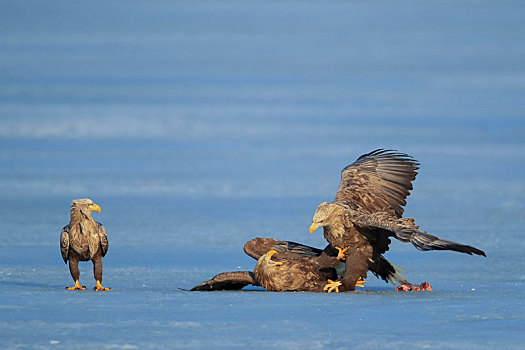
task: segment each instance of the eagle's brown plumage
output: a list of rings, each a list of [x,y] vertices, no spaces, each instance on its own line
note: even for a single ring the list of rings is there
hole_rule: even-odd
[[[234,271],[232,272],[227,272],[221,273],[215,276],[209,280],[203,282],[196,286],[191,289],[191,291],[211,291],[234,290],[238,290],[243,288],[249,285],[260,286],[254,275],[252,271]]]
[[[257,260],[266,252],[272,250],[276,250],[277,252],[274,257],[277,259],[295,259],[305,257],[312,257],[325,255],[337,257],[338,253],[331,244],[327,245],[324,250],[312,247],[298,243],[289,241],[284,241],[271,238],[256,238],[247,242],[244,246],[245,253]],[[371,271],[379,278],[396,285],[410,284],[403,275],[406,271],[388,260],[381,255],[379,255],[372,265]],[[345,265],[343,261],[336,268],[340,276],[344,275]]]
[[[244,250],[247,254],[258,261],[253,272],[249,271],[239,271],[222,273],[190,289],[194,291],[233,290],[240,289],[248,285],[261,286],[273,291],[321,291],[328,278],[337,279],[337,267],[340,263],[335,249],[325,251],[293,242],[283,241],[270,238],[255,238],[245,243]],[[277,261],[283,265],[277,264],[280,268],[276,274],[272,269],[273,261]],[[275,252],[272,259],[266,255],[270,251]]]
[[[100,207],[90,199],[86,198],[72,201],[70,213],[70,223],[63,228],[61,233],[60,240],[61,255],[65,263],[69,262],[69,267],[72,278],[75,282],[75,286],[67,289],[73,290],[76,289],[86,289],[79,284],[79,277],[80,273],[78,267],[79,261],[92,261],[94,274],[96,282],[95,290],[109,290],[101,286],[102,276],[102,258],[106,255],[108,248],[108,239],[103,225],[93,220],[91,213],[94,210],[100,212]]]
[[[274,249],[277,253],[274,255],[274,259],[296,259],[304,257],[313,257],[320,256],[323,252],[323,250],[298,243],[290,241],[285,241],[272,238],[265,238],[257,237],[245,243],[243,249],[245,253],[256,260],[269,251]],[[326,255],[337,256],[337,251],[329,246],[324,250]]]
[[[369,214],[388,209],[393,210],[397,217],[402,217],[403,207],[406,203],[406,199],[412,189],[412,182],[418,173],[419,163],[407,155],[395,151],[379,149],[361,156],[353,163],[342,170],[341,175],[341,182],[334,201],[343,203],[360,212]]]
[[[271,258],[277,252],[273,249],[259,258],[254,270],[254,274],[256,279],[260,285],[268,290],[280,292],[281,291],[299,291],[322,292],[328,281],[337,279],[337,273],[336,268],[340,262],[336,257],[325,255],[321,255],[318,257],[304,257],[297,259],[273,259]]]
[[[244,252],[258,261],[254,271],[238,271],[221,273],[191,289],[195,291],[232,290],[240,289],[248,285],[260,286],[273,291],[302,291],[321,292],[329,279],[334,280],[339,276],[343,275],[345,265],[337,259],[338,252],[330,244],[323,250],[293,242],[279,240],[271,238],[256,238],[247,242],[244,246]],[[378,270],[382,273],[381,277],[394,283],[408,284],[399,271],[386,259],[382,258],[383,267]],[[270,257],[266,256],[269,251],[276,252]],[[282,263],[280,265],[273,262]]]
[[[317,208],[310,230],[311,234],[318,227],[324,227],[324,235],[328,242],[335,247],[348,247],[345,276],[341,280],[343,290],[354,290],[355,282],[360,278],[365,278],[368,270],[375,272],[381,255],[388,250],[391,236],[405,242],[411,242],[418,250],[452,250],[469,254],[486,255],[482,250],[469,246],[444,240],[420,230],[414,223],[414,219],[402,219],[403,207],[406,203],[406,198],[412,189],[412,182],[416,177],[419,164],[409,156],[396,151],[379,149],[359,157],[356,162],[344,168],[341,174],[341,181],[334,203],[323,203]]]

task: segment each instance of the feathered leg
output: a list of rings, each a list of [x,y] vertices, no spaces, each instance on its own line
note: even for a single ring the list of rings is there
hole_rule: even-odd
[[[72,258],[74,259],[69,259],[69,267],[70,273],[72,277],[76,284],[72,287],[66,287],[66,289],[71,290],[84,290],[87,288],[84,286],[80,286],[79,282],[79,278],[80,272],[79,273],[78,263],[79,263],[78,259]]]
[[[341,280],[341,291],[354,291],[357,283],[360,279],[365,280],[367,276],[368,267],[368,263],[372,256],[372,249],[368,246],[356,248],[350,247],[347,253],[345,274]]]
[[[101,284],[102,278],[103,269],[102,262],[102,257],[99,255],[92,260],[93,264],[93,269],[94,277],[96,281],[96,286],[94,287],[95,291],[108,291],[110,288],[103,287]]]

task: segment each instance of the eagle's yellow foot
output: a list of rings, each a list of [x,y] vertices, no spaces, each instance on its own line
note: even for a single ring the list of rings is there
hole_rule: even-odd
[[[356,281],[355,287],[359,287],[363,288],[365,287],[364,285],[366,282],[366,280],[363,280],[360,276],[357,282]]]
[[[80,286],[78,279],[77,281],[76,279],[75,284],[73,287],[66,287],[67,290],[84,290],[87,288],[84,286]]]
[[[109,288],[103,287],[100,282],[100,281],[97,280],[96,286],[94,288],[95,291],[108,291],[111,289]]]
[[[339,290],[338,287],[342,285],[342,283],[338,281],[333,281],[329,279],[328,278],[328,283],[323,289],[323,291],[327,291],[329,293],[335,290],[335,292],[337,292],[338,294]]]
[[[343,261],[346,260],[346,253],[349,248],[350,247],[347,247],[343,249],[339,247],[336,247],[334,248],[338,250],[337,260],[338,259]]]

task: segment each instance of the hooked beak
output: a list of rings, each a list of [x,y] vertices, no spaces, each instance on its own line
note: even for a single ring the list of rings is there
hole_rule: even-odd
[[[268,258],[270,258],[275,254],[278,252],[275,250],[271,250],[266,253],[266,254]]]
[[[97,204],[93,203],[90,207],[91,210],[94,211],[101,212],[101,207]]]
[[[315,223],[313,222],[309,228],[309,233],[312,234],[319,226]]]
[[[266,253],[267,260],[266,260],[268,264],[275,266],[279,266],[283,264],[282,262],[276,262],[271,260],[271,257],[278,252],[275,250],[270,250],[270,251]]]

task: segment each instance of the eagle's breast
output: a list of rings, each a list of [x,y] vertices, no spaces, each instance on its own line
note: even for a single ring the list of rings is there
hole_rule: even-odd
[[[71,238],[70,247],[78,254],[81,259],[91,260],[93,258],[100,248],[100,237],[99,239],[97,228],[95,223],[88,220],[82,220],[81,222],[71,227]]]

